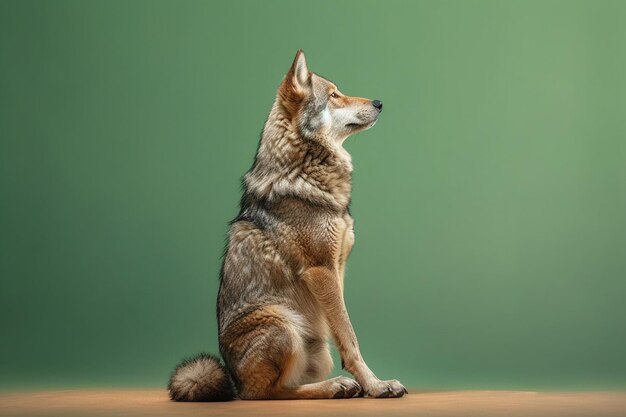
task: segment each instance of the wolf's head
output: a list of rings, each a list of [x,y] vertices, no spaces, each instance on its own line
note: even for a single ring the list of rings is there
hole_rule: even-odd
[[[371,127],[375,124],[382,109],[382,101],[346,96],[339,91],[334,83],[308,70],[303,52],[300,50],[278,90],[277,96],[264,127],[252,168],[244,177],[244,200],[252,198],[266,203],[274,203],[286,196],[341,211],[346,209],[350,201],[352,164],[350,154],[340,145],[348,136]]]
[[[278,90],[278,98],[277,102],[287,116],[294,124],[304,138],[317,141],[340,144],[350,135],[371,128],[376,122],[383,106],[381,101],[348,96],[340,92],[334,83],[308,70],[303,50],[299,50],[291,67]]]

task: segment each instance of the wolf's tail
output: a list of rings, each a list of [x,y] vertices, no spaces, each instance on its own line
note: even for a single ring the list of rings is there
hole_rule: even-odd
[[[212,355],[201,353],[197,355],[183,360],[174,370],[170,378],[168,386],[169,394],[171,399],[177,401],[205,402],[208,401],[228,401],[235,398],[235,391],[231,380],[228,371],[218,358]]]

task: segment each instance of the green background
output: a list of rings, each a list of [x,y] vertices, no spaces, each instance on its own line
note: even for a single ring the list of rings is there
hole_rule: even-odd
[[[292,2],[6,1],[0,2],[0,307],[0,388],[95,386],[162,386],[179,358],[203,350],[217,352],[215,309],[219,265],[228,222],[237,214],[240,178],[249,167],[277,86],[299,48],[305,49],[310,69],[334,80],[346,94],[383,99],[386,107],[376,127],[347,141],[355,165],[353,203],[357,239],[346,277],[346,301],[367,362],[381,378],[396,378],[416,388],[626,388],[626,2],[599,1],[339,1]]]

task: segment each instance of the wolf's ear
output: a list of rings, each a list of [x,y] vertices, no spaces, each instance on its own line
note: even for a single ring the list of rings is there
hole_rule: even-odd
[[[288,74],[288,76],[292,78],[292,82],[295,88],[302,88],[308,85],[310,80],[310,74],[308,70],[304,53],[301,48],[297,53]]]
[[[292,65],[282,82],[278,90],[278,96],[283,107],[288,114],[296,115],[300,103],[310,90],[311,86],[311,74],[308,70],[304,54],[302,50],[298,50]]]

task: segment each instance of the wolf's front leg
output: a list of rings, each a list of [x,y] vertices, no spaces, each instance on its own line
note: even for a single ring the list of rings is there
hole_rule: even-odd
[[[357,339],[350,321],[346,308],[337,274],[328,268],[322,267],[315,267],[307,270],[302,277],[310,291],[316,298],[322,307],[331,330],[342,359],[343,367],[351,373],[362,387],[366,395],[374,397],[400,397],[407,393],[405,387],[396,380],[382,381],[376,377],[366,364],[361,355]]]

